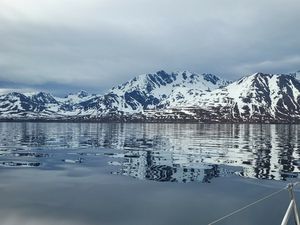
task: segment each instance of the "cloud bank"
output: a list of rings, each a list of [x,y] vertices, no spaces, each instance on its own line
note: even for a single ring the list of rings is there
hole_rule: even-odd
[[[296,0],[283,1],[279,0],[268,1],[264,0],[241,1],[231,0],[191,0],[187,1],[171,0],[154,1],[150,0],[8,0],[1,0],[0,8],[0,88],[31,88],[64,92],[81,89],[85,89],[101,93],[112,86],[123,82],[139,74],[153,72],[162,69],[169,71],[185,70],[214,73],[229,79],[235,79],[245,74],[261,71],[274,73],[300,70],[300,32],[299,28],[300,14],[300,2]]]

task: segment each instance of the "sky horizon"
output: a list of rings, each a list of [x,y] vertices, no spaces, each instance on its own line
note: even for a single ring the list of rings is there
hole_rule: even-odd
[[[0,91],[7,90],[33,91],[40,90],[62,96],[68,93],[83,90],[93,93],[102,94],[113,86],[123,83],[137,75],[164,70],[168,72],[186,70],[198,73],[213,73],[230,81],[255,72],[276,73],[288,73],[300,70],[300,32],[298,28],[300,19],[300,2],[296,0],[288,0],[283,3],[281,0],[265,1],[205,0],[192,0],[188,1],[170,0],[155,1],[143,0],[1,0],[0,5]]]
[[[47,92],[55,96],[60,97],[65,97],[68,95],[73,94],[77,94],[83,91],[88,93],[89,94],[105,94],[112,88],[125,83],[130,80],[140,75],[155,73],[161,71],[161,70],[158,71],[141,74],[134,76],[125,81],[120,83],[116,83],[116,84],[101,91],[97,89],[88,89],[90,88],[85,89],[80,86],[76,87],[77,86],[69,87],[69,89],[63,89],[67,86],[65,85],[54,83],[50,83],[38,85],[19,86],[19,84],[17,83],[8,83],[0,87],[0,95],[2,94],[6,94],[14,92],[26,93],[30,93]],[[247,74],[243,74],[239,77],[237,77],[233,79],[225,79],[233,82],[245,76],[250,75],[261,72],[262,71],[258,71],[251,73]],[[288,74],[299,73],[300,71],[300,70],[299,70],[291,72],[281,73],[279,74]],[[187,71],[189,70],[168,71],[164,70],[165,72],[170,73],[174,72],[176,73],[182,71]],[[217,74],[213,74],[221,78],[225,78]],[[196,71],[190,71],[188,72],[197,73]],[[202,73],[198,73],[199,74],[204,74]]]

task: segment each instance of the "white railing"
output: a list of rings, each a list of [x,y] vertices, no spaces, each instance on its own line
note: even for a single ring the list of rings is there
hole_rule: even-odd
[[[296,201],[294,193],[294,188],[299,182],[295,183],[293,183],[289,184],[287,188],[290,194],[291,200],[287,210],[283,219],[281,225],[287,225],[288,222],[291,215],[292,211],[294,212],[294,217],[295,223],[296,225],[300,225],[299,216]]]

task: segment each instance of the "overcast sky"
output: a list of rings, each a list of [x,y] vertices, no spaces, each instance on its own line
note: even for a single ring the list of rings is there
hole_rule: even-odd
[[[96,93],[103,93],[112,86],[126,81],[139,74],[154,72],[163,69],[167,71],[187,70],[200,73],[213,73],[228,79],[235,79],[247,74],[259,71],[275,73],[292,72],[300,69],[300,0],[292,0],[157,0],[0,0],[0,88],[11,89],[38,89],[60,94],[83,89]]]

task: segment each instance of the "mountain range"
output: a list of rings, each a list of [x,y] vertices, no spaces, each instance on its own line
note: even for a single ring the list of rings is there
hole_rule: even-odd
[[[0,95],[0,120],[32,120],[55,121],[104,121],[133,122],[221,122],[230,123],[234,122],[255,123],[300,123],[300,72],[288,74],[271,74],[257,73],[245,76],[234,82],[228,81],[212,74],[199,74],[186,71],[168,73],[164,71],[159,71],[155,73],[140,75],[121,85],[112,88],[105,95],[89,94],[84,91],[74,94],[70,94],[63,98],[54,96],[49,93],[42,92],[32,93],[20,93],[16,92]]]

